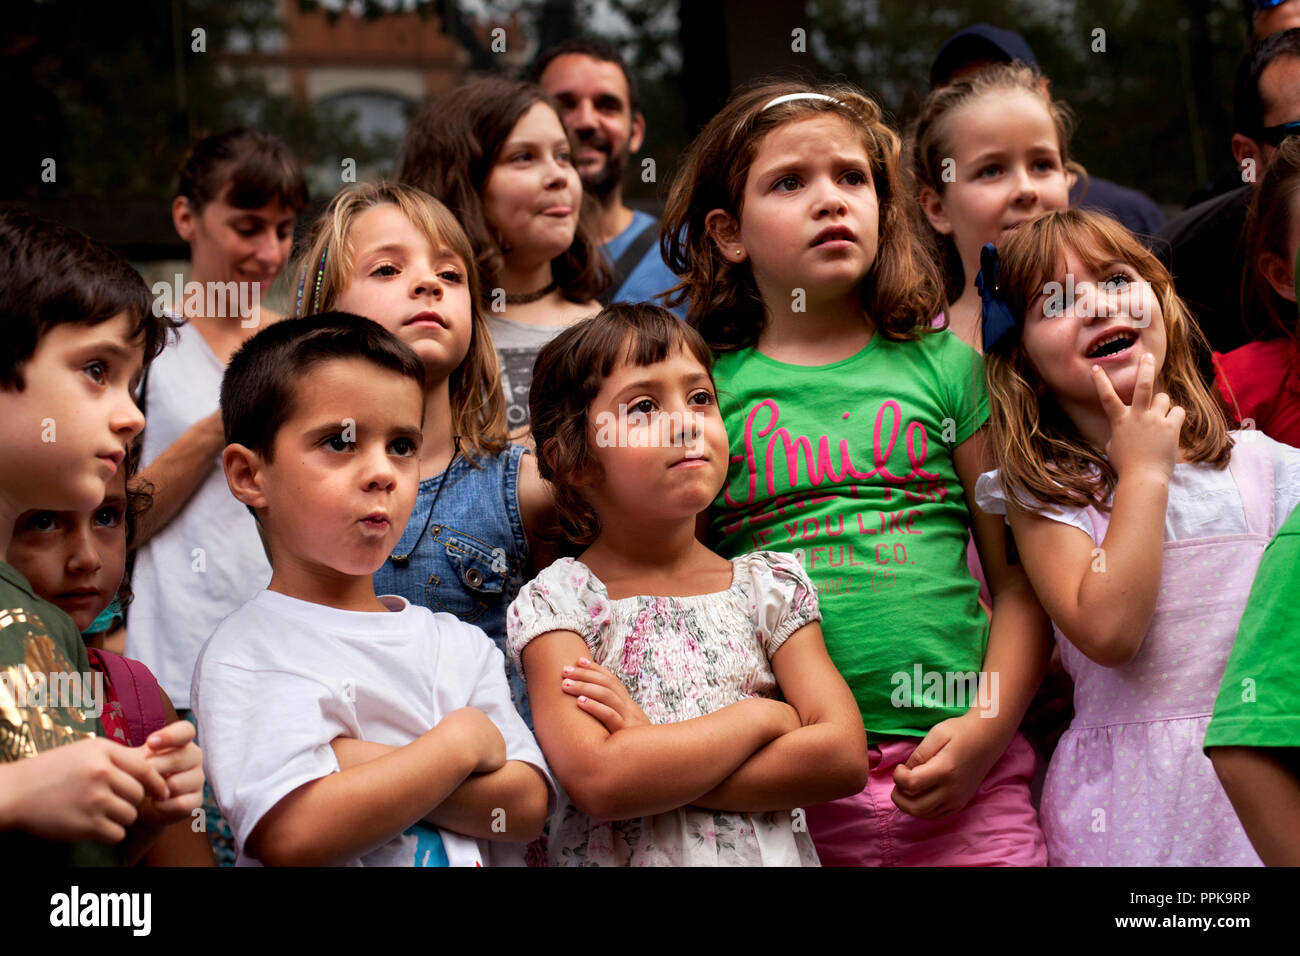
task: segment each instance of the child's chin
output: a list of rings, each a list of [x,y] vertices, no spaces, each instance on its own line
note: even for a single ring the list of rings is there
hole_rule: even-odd
[[[36,506],[43,509],[63,511],[91,511],[97,508],[103,501],[107,491],[107,482],[99,471],[86,474],[83,479],[75,484],[69,484],[66,473],[48,476],[44,479],[38,478],[32,482],[32,486],[40,489]]]

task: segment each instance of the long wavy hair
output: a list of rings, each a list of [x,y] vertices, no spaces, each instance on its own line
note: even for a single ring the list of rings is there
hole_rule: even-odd
[[[1187,412],[1179,442],[1188,460],[1226,467],[1233,444],[1223,412],[1198,373],[1197,352],[1209,346],[1176,293],[1171,276],[1155,257],[1120,224],[1105,214],[1076,210],[1050,212],[1016,229],[1000,249],[999,289],[1014,317],[1025,317],[1028,306],[1040,298],[1046,282],[1059,280],[1066,249],[1073,250],[1093,272],[1114,261],[1127,262],[1152,289],[1161,309],[1167,341],[1166,358],[1160,374],[1164,392]],[[993,446],[1001,459],[1000,476],[1004,491],[1015,500],[1106,509],[1118,476],[1102,450],[1085,439],[1039,376],[1028,355],[1018,328],[985,353],[984,363],[990,403],[990,423]]]
[[[1047,111],[1057,135],[1060,158],[1067,174],[1086,181],[1087,173],[1083,166],[1069,157],[1068,148],[1073,126],[1073,117],[1067,106],[1043,91],[1039,75],[1032,68],[1020,63],[990,65],[966,75],[946,86],[933,90],[926,98],[908,133],[910,175],[914,199],[914,221],[921,234],[928,237],[931,254],[944,273],[946,299],[954,303],[975,279],[964,275],[964,268],[952,237],[938,234],[921,213],[919,199],[921,188],[928,188],[942,197],[948,184],[944,178],[944,162],[954,155],[956,147],[951,134],[951,118],[955,112],[992,93],[1024,92],[1040,100]]]
[[[298,317],[334,311],[351,271],[355,252],[350,237],[357,218],[368,210],[387,203],[396,206],[436,249],[446,244],[465,264],[471,299],[472,323],[471,341],[467,354],[449,378],[453,433],[460,435],[467,450],[482,453],[500,453],[507,445],[505,402],[501,387],[497,354],[481,306],[481,286],[470,241],[449,209],[431,196],[414,187],[394,183],[364,184],[338,192],[314,223],[291,273],[299,296],[292,314]]]
[[[482,198],[483,189],[507,139],[524,114],[536,103],[543,103],[560,115],[555,102],[536,84],[485,76],[439,94],[410,122],[398,159],[396,180],[418,188],[446,204],[463,227],[473,247],[483,290],[497,288],[505,254],[499,234],[487,219]],[[598,297],[610,284],[613,273],[595,241],[592,224],[597,213],[594,199],[584,192],[573,243],[551,262],[553,277],[563,297],[580,304]]]
[[[734,264],[724,258],[704,224],[709,211],[720,209],[741,220],[745,184],[762,140],[772,131],[790,122],[826,115],[842,116],[860,136],[868,157],[879,209],[879,238],[875,262],[860,286],[862,306],[881,336],[891,340],[913,340],[931,331],[930,321],[943,307],[940,273],[915,236],[909,217],[911,199],[900,172],[901,142],[871,98],[847,84],[816,85],[800,81],[766,81],[739,91],[692,142],[673,181],[662,224],[661,244],[664,260],[682,279],[667,299],[669,306],[689,301],[688,321],[716,351],[736,350],[755,344],[765,324],[767,315],[749,263]],[[764,108],[773,98],[796,93],[820,94],[834,99],[795,99]]]

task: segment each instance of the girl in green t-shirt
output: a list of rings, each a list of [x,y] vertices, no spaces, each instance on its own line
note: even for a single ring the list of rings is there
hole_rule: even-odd
[[[1045,863],[1045,849],[1028,791],[1034,756],[1015,729],[1042,675],[1048,649],[1047,621],[1020,569],[1007,563],[1001,522],[966,507],[981,469],[990,467],[981,426],[988,415],[978,356],[950,332],[930,327],[942,304],[942,277],[909,224],[909,203],[899,171],[900,142],[873,101],[852,87],[793,84],[758,85],[740,93],[712,120],[689,150],[668,202],[662,234],[669,265],[684,279],[676,291],[691,302],[688,320],[720,355],[715,372],[732,447],[728,481],[709,514],[708,539],[726,556],[761,548],[795,554],[818,588],[828,651],[855,694],[872,749],[871,777],[863,793],[808,810],[809,825],[823,863]],[[966,545],[972,526],[993,595],[992,623],[979,609],[978,587],[966,567]]]

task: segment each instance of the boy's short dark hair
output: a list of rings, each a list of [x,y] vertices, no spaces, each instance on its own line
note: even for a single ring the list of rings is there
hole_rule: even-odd
[[[680,348],[697,359],[712,379],[713,354],[699,332],[662,307],[647,303],[613,303],[593,317],[568,327],[538,351],[529,397],[530,425],[536,447],[539,472],[553,487],[560,530],[566,540],[575,544],[590,544],[600,532],[599,519],[575,479],[583,469],[598,470],[588,429],[588,413],[603,384],[620,361],[643,367],[660,362]]]
[[[34,355],[41,338],[55,326],[67,323],[96,325],[125,312],[130,317],[132,338],[143,338],[146,366],[165,347],[167,331],[175,326],[169,317],[153,314],[149,289],[141,276],[122,255],[70,227],[12,208],[0,210],[0,388],[21,391],[25,388],[22,367]]]
[[[619,50],[609,42],[594,37],[574,37],[542,50],[529,65],[524,76],[528,82],[537,83],[547,67],[558,57],[570,54],[580,54],[600,62],[608,62],[617,65],[624,75],[627,88],[630,113],[635,116],[639,109],[639,97],[637,85]]]
[[[249,339],[233,356],[222,378],[220,401],[226,443],[240,443],[270,462],[277,433],[296,411],[296,388],[306,373],[319,364],[333,360],[362,359],[411,379],[424,389],[424,364],[410,347],[380,325],[368,319],[346,312],[328,312],[307,317],[278,320]]]

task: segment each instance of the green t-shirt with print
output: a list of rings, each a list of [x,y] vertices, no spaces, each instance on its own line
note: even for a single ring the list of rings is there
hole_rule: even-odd
[[[727,485],[709,513],[710,539],[725,557],[760,549],[793,552],[817,586],[828,652],[855,695],[868,733],[922,737],[934,724],[967,711],[973,702],[989,630],[967,562],[970,518],[952,452],[988,419],[988,403],[980,357],[946,329],[901,343],[876,335],[860,353],[830,365],[811,367],[779,363],[752,348],[718,355],[714,374],[731,445]]]
[[[1291,748],[1300,747],[1300,508],[1295,510],[1270,542],[1258,568],[1218,693],[1204,747],[1239,746]]]
[[[0,763],[21,760],[88,737],[104,735],[99,715],[102,704],[102,680],[96,681],[83,641],[72,620],[63,611],[35,595],[25,577],[9,564],[0,560]],[[24,866],[115,865],[121,863],[120,848],[87,840],[64,843],[41,839],[20,831],[0,832],[0,859],[22,862]]]

